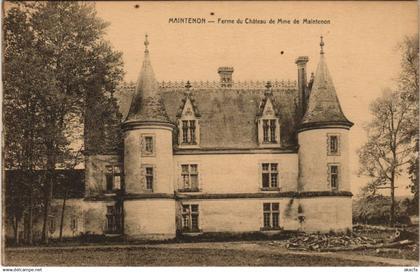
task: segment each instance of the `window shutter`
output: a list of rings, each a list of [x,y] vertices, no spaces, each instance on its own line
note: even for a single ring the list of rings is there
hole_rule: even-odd
[[[326,138],[326,145],[327,151],[326,149],[328,156],[330,153],[330,137],[327,133]]]
[[[147,188],[145,177],[145,167],[143,164],[141,167],[140,174],[141,178],[140,176],[140,181],[142,186],[145,191]]]
[[[140,138],[140,146],[141,154],[144,154],[145,152],[145,143],[144,138],[142,135]]]
[[[339,135],[337,135],[337,139],[338,153],[337,151],[338,155],[341,155],[341,136]]]
[[[331,189],[331,168],[330,166],[332,165],[327,165],[327,188],[330,189]]]

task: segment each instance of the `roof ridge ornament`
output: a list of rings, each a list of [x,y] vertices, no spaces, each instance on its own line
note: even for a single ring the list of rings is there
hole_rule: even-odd
[[[149,53],[148,47],[149,43],[148,39],[148,35],[146,32],[145,36],[145,40],[144,43],[145,47],[145,51],[143,52],[148,53]]]
[[[325,44],[323,40],[323,36],[321,34],[320,39],[320,49],[321,47],[320,54],[322,54],[323,56],[324,52],[323,48]]]
[[[186,95],[189,96],[191,95],[191,90],[192,86],[189,80],[186,82],[185,89],[186,87]]]
[[[265,91],[265,95],[272,95],[272,88],[271,90],[272,86],[271,81],[267,81],[266,86],[265,84],[266,89]]]

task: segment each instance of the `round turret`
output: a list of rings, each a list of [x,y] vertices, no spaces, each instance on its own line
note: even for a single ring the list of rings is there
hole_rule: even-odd
[[[316,71],[309,98],[307,109],[298,128],[299,158],[299,171],[298,190],[309,197],[300,199],[305,215],[305,224],[304,230],[320,229],[329,230],[343,230],[351,227],[351,193],[349,175],[349,130],[353,124],[344,116],[329,72],[325,60],[323,47],[324,43],[321,36],[321,49],[320,60]],[[320,196],[315,198],[312,196]]]
[[[149,51],[147,47],[149,43],[146,34],[144,61],[138,80],[136,90],[127,117],[122,126],[124,133],[124,162],[125,196],[124,209],[125,213],[124,224],[124,231],[127,238],[167,239],[175,237],[176,230],[175,223],[175,206],[174,191],[172,134],[175,126],[170,121],[159,93],[159,87],[154,75],[150,60]]]

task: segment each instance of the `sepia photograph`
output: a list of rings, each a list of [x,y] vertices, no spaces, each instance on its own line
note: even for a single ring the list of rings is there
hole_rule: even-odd
[[[3,1],[2,6],[2,202],[1,271],[59,271],[61,267],[82,267],[87,271],[105,267],[285,267],[292,269],[302,267],[395,267],[402,271],[419,271],[419,36],[418,3],[413,1],[17,1]]]

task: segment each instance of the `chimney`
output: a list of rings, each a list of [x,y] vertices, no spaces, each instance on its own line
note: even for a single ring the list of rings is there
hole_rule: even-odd
[[[220,81],[221,87],[227,88],[232,87],[233,83],[232,75],[234,71],[233,67],[219,67],[218,69],[218,73],[220,77]]]
[[[306,92],[307,82],[306,65],[309,60],[310,59],[306,56],[300,56],[296,59],[295,63],[297,64],[298,72],[298,92],[299,106],[299,110],[301,117],[303,116],[306,110],[307,102],[307,97]]]

